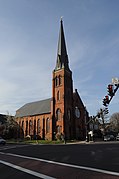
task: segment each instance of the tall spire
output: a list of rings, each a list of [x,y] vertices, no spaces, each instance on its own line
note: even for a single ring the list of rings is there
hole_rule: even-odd
[[[61,69],[62,68],[69,69],[69,64],[68,66],[69,61],[68,63],[68,57],[67,53],[65,40],[63,26],[63,22],[61,17],[60,23],[60,27],[59,38],[58,43],[57,58],[56,66],[55,70]]]

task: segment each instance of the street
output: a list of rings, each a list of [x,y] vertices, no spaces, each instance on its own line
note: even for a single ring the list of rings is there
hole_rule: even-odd
[[[17,178],[17,179],[22,178],[34,178],[32,179],[39,178],[67,178],[72,179],[76,178],[87,179],[99,178],[101,177],[105,179],[114,179],[119,178],[119,142],[111,142],[109,143],[100,143],[84,144],[50,145],[13,145],[0,146],[0,178],[3,179],[9,178],[9,175],[12,179]]]

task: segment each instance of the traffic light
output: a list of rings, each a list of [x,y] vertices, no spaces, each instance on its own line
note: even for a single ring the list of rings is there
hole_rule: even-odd
[[[106,99],[104,97],[103,101],[103,105],[106,106],[107,106]]]
[[[109,104],[109,96],[108,95],[104,97],[106,98],[103,99],[103,105],[106,106]]]
[[[105,99],[107,104],[109,104],[109,96],[107,95],[106,94]]]
[[[105,108],[105,114],[108,114],[109,113],[108,108]]]
[[[113,96],[114,95],[113,86],[112,84],[109,84],[107,88],[108,92],[108,95]]]

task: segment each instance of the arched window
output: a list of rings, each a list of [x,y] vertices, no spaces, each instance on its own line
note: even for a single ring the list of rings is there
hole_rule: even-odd
[[[50,119],[48,117],[46,120],[46,133],[49,133],[50,131]]]
[[[56,75],[55,84],[57,87],[58,85],[58,77]]]
[[[62,129],[62,126],[58,126],[60,125],[56,126],[56,131],[57,133],[61,133]]]
[[[22,128],[24,131],[24,121],[22,121]]]
[[[60,92],[58,90],[57,95],[57,99],[59,102],[60,98]]]
[[[71,93],[70,89],[68,89],[66,95],[68,101],[72,100],[71,99]]]
[[[28,133],[28,121],[26,121],[26,131],[25,132],[27,133],[25,133],[27,137]]]
[[[36,135],[36,120],[34,120],[34,135]]]
[[[40,119],[38,119],[37,124],[37,132],[39,135],[40,131]]]
[[[67,111],[67,115],[69,122],[71,119],[71,112],[69,108]]]
[[[61,120],[61,110],[58,108],[56,112],[56,118],[57,120]]]
[[[32,135],[33,133],[33,124],[31,119],[29,122],[29,135]]]
[[[61,75],[59,75],[59,84],[60,86],[62,82],[61,79]]]
[[[61,68],[60,55],[58,55],[57,64],[57,69],[60,69]]]

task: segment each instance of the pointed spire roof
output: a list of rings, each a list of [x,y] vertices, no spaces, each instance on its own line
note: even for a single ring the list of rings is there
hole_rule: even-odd
[[[60,27],[59,38],[58,43],[57,58],[56,66],[55,70],[60,70],[58,69],[64,68],[69,69],[69,67],[68,62],[69,64],[68,57],[66,47],[65,39],[63,27],[63,22],[61,17],[60,23]]]

